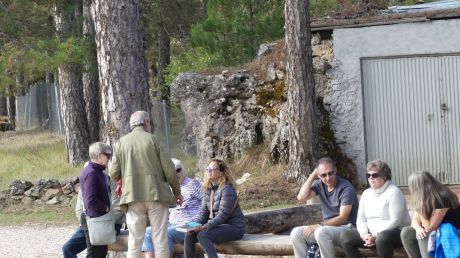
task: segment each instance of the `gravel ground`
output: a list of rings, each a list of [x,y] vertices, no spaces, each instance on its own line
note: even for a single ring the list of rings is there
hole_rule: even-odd
[[[45,258],[50,258],[63,257],[62,250],[62,246],[70,237],[76,228],[76,225],[60,226],[49,226],[45,225],[10,226],[6,227],[0,227],[0,257],[5,258],[19,258],[17,257],[30,258],[36,257]],[[77,257],[86,257],[86,253],[84,252]]]
[[[62,250],[62,246],[70,237],[76,229],[77,225],[51,226],[44,224],[39,225],[35,224],[33,225],[0,227],[0,258],[33,258],[37,257],[44,258],[52,258],[63,257]],[[222,258],[259,258],[259,256],[230,256],[218,255]],[[114,258],[125,257],[124,253],[118,254],[113,253],[107,257]],[[86,257],[86,252],[84,251],[78,255],[78,258]],[[275,258],[275,256],[265,256],[263,258]]]

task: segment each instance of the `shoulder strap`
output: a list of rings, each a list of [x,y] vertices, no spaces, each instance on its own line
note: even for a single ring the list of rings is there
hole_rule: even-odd
[[[237,206],[239,198],[238,196],[239,194],[237,191],[236,194],[237,195],[233,206],[231,211],[230,214],[233,213],[233,212]]]

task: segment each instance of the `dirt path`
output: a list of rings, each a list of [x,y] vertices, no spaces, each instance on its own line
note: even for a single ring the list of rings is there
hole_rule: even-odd
[[[72,225],[66,226],[48,226],[44,224],[42,225],[12,226],[4,227],[0,227],[0,257],[5,258],[15,258],[19,257],[28,258],[38,257],[43,258],[50,258],[63,257],[62,250],[63,244],[68,240],[75,230],[76,226]],[[84,252],[77,257],[85,257],[86,253]]]

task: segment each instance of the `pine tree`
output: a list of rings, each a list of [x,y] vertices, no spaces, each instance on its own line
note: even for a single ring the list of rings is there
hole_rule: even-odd
[[[288,179],[295,181],[313,171],[314,166],[318,155],[318,132],[315,114],[315,85],[313,67],[311,43],[311,36],[309,16],[309,8],[308,1],[304,0],[286,0],[285,6],[286,26],[285,41],[287,54],[286,75],[286,85],[288,88],[288,97],[287,99],[288,111],[287,121],[289,125],[289,155],[288,168],[285,175]]]
[[[98,73],[97,54],[95,38],[94,23],[90,11],[92,0],[83,0],[83,35],[87,48],[85,61],[83,75],[83,91],[84,95],[86,116],[87,118],[90,137],[90,143],[99,141],[100,135],[100,112],[101,114],[100,105],[100,91]]]
[[[142,9],[138,1],[130,1],[94,0],[91,9],[95,26],[97,53],[99,68],[99,76],[101,91],[101,105],[103,114],[102,135],[103,141],[112,144],[130,131],[129,122],[130,115],[137,110],[150,111],[147,64],[145,56],[146,45],[144,39],[144,31],[142,25]]]
[[[68,61],[60,64],[58,68],[58,81],[61,91],[61,112],[64,123],[64,132],[68,161],[73,166],[85,162],[89,159],[88,150],[90,142],[88,123],[85,113],[85,103],[83,95],[83,84],[82,79],[81,64],[72,61]],[[63,41],[69,39],[81,37],[82,33],[82,25],[79,21],[82,16],[82,2],[78,2],[74,4],[64,1],[66,3],[54,5],[56,34],[59,40]]]
[[[216,58],[211,65],[233,65],[247,61],[255,56],[257,50],[260,44],[269,41],[279,38],[283,35],[283,27],[284,23],[283,10],[283,5],[284,1],[280,0],[207,0],[207,19],[193,27],[192,32],[193,47],[202,47],[211,53],[215,54]]]

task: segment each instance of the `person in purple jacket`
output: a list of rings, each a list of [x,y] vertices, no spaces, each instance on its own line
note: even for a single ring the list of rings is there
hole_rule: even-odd
[[[107,253],[107,245],[96,246],[91,245],[89,235],[86,219],[86,216],[95,217],[99,217],[109,212],[111,207],[110,194],[110,188],[106,176],[103,172],[107,166],[111,156],[112,150],[110,146],[101,142],[97,142],[90,145],[89,149],[90,163],[82,170],[80,177],[80,183],[86,215],[83,214],[80,219],[82,227],[85,233],[87,246],[87,257],[96,258],[106,257]]]

